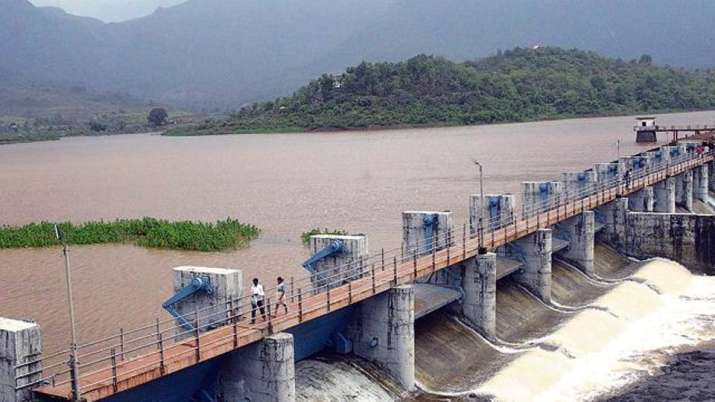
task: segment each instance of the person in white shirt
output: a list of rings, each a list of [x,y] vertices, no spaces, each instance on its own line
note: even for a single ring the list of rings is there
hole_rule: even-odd
[[[276,291],[278,298],[275,308],[274,315],[272,316],[277,316],[279,308],[282,305],[284,308],[286,315],[288,312],[287,304],[285,303],[285,299],[286,287],[285,282],[283,278],[279,276],[277,279]]]
[[[264,322],[266,320],[264,302],[265,294],[262,286],[257,278],[252,279],[253,284],[251,287],[251,303],[252,307],[251,316],[251,323],[254,325],[256,316],[256,310],[259,309]]]

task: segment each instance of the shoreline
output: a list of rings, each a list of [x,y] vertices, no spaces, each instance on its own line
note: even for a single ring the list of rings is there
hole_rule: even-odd
[[[160,131],[154,130],[114,133],[104,133],[88,135],[60,135],[51,137],[29,138],[16,138],[4,140],[0,139],[0,147],[9,145],[24,144],[59,141],[66,138],[103,137],[109,137],[125,135],[139,135],[143,134],[158,135],[164,137],[192,137],[238,135],[261,135],[284,134],[308,134],[364,132],[386,132],[413,129],[424,129],[474,127],[486,127],[516,124],[525,124],[599,118],[607,118],[636,116],[640,114],[626,113],[615,113],[613,114],[595,114],[557,117],[522,121],[513,121],[483,124],[462,125],[458,124],[431,124],[384,126],[370,126],[363,128],[325,128],[311,129],[295,128],[242,130],[227,132],[177,134],[167,134],[168,130]],[[670,110],[643,112],[642,113],[651,114],[660,116],[676,114],[708,112],[715,111],[715,109],[699,109],[695,110]],[[173,130],[182,128],[173,128]]]
[[[372,132],[393,131],[411,129],[421,129],[440,128],[496,126],[512,124],[522,124],[597,118],[606,118],[636,116],[645,114],[660,115],[665,115],[685,113],[693,113],[715,111],[715,109],[693,109],[691,110],[654,110],[637,112],[573,115],[554,117],[548,117],[530,120],[495,122],[497,123],[469,124],[430,123],[422,124],[405,124],[389,126],[350,127],[346,128],[330,127],[322,127],[313,129],[298,127],[264,128],[248,129],[238,129],[231,131],[216,130],[215,132],[201,133],[199,128],[193,133],[170,134],[170,130],[162,131],[160,136],[173,137],[192,137],[234,135],[298,134],[355,132],[360,131]],[[187,128],[175,128],[182,131]]]

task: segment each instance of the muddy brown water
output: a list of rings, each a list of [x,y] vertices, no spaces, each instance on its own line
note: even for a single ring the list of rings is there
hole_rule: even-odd
[[[37,221],[80,221],[126,217],[154,216],[172,219],[216,220],[230,216],[261,227],[263,235],[247,249],[223,253],[201,253],[145,249],[128,244],[73,247],[71,252],[80,342],[87,341],[151,322],[157,316],[166,317],[159,306],[171,293],[171,268],[179,265],[200,265],[243,269],[245,282],[255,275],[272,284],[276,275],[303,276],[300,264],[308,255],[299,238],[301,233],[313,227],[339,228],[369,235],[371,251],[400,246],[402,210],[454,210],[455,222],[464,223],[468,213],[468,194],[479,191],[472,157],[485,165],[485,192],[518,192],[521,181],[557,178],[561,172],[580,170],[617,157],[616,140],[620,140],[620,155],[636,153],[648,148],[634,143],[633,117],[615,117],[487,126],[336,133],[175,137],[139,135],[65,139],[52,142],[0,146],[0,224],[17,225]],[[69,344],[61,251],[56,248],[0,251],[0,316],[37,320],[43,329],[46,352],[51,352]],[[661,124],[713,124],[715,111],[658,116]]]

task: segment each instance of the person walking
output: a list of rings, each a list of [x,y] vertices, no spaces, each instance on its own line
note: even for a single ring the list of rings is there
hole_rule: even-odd
[[[632,173],[631,169],[628,169],[625,174],[626,188],[627,190],[630,189],[631,185],[631,177]]]
[[[256,309],[260,310],[261,316],[264,322],[266,320],[264,302],[265,295],[263,287],[259,282],[258,278],[253,278],[252,282],[253,284],[251,287],[251,303],[252,307],[251,314],[251,324],[255,324],[256,314]]]
[[[274,317],[277,316],[279,308],[282,305],[286,314],[288,313],[288,309],[285,300],[286,287],[285,282],[283,278],[279,276],[277,280],[276,292],[278,296],[277,303],[276,302]]]

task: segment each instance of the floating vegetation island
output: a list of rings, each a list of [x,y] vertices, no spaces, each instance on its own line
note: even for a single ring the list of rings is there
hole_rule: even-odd
[[[147,217],[139,219],[118,219],[114,221],[93,221],[80,224],[75,224],[67,222],[59,224],[66,237],[67,243],[78,245],[133,242],[144,247],[202,251],[206,252],[231,250],[248,246],[261,232],[256,226],[241,223],[237,220],[229,218],[212,223],[185,221],[171,221]],[[0,226],[0,248],[25,248],[54,246],[61,244],[55,236],[54,223],[42,222],[25,225],[20,227]]]

